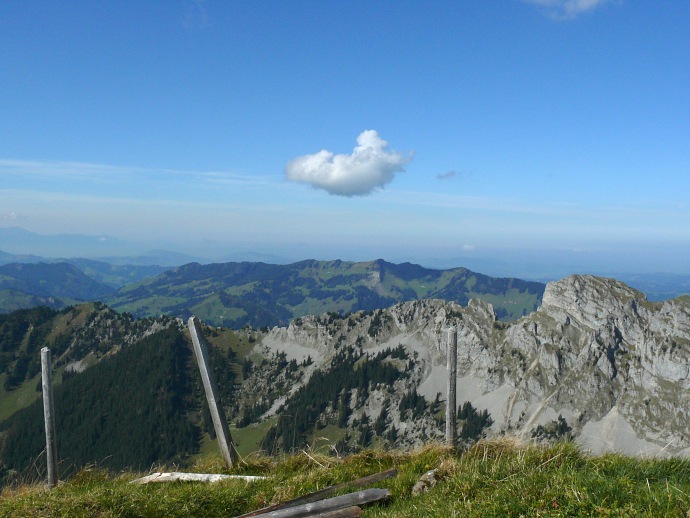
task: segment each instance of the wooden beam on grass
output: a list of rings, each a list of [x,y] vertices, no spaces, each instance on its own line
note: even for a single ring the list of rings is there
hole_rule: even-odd
[[[358,506],[353,506],[344,509],[322,513],[318,515],[321,518],[357,518],[362,516],[362,509]]]
[[[372,488],[327,499],[260,514],[255,516],[269,518],[303,518],[317,516],[323,516],[324,513],[339,511],[356,506],[359,506],[387,499],[390,495],[390,491],[386,489]]]
[[[236,518],[248,518],[261,515],[269,512],[293,507],[304,504],[321,500],[341,489],[362,487],[388,479],[397,476],[397,469],[392,468],[381,472],[370,475],[348,482],[333,485],[306,495],[281,503],[270,506],[254,511],[242,515]]]
[[[164,473],[156,473],[133,480],[129,483],[137,484],[160,483],[158,482],[181,481],[204,482],[212,483],[227,480],[243,480],[247,482],[252,482],[265,479],[268,477],[260,476],[228,475],[220,474],[205,474],[177,472],[166,472]]]

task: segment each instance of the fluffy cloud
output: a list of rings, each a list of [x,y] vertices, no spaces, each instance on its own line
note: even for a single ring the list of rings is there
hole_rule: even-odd
[[[574,18],[580,14],[591,10],[612,0],[526,0],[527,2],[544,7],[551,15],[557,18]]]
[[[385,140],[381,139],[375,130],[365,130],[357,138],[357,144],[351,155],[335,154],[324,149],[317,153],[298,157],[289,162],[285,169],[287,178],[292,181],[310,184],[315,188],[322,189],[331,194],[350,197],[368,195],[392,181],[395,174],[404,170],[404,165],[412,158],[403,156],[397,152],[387,150],[388,144]]]

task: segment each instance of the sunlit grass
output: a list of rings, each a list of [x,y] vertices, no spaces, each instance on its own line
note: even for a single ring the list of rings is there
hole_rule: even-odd
[[[180,482],[140,486],[128,483],[139,475],[131,473],[111,474],[96,468],[85,469],[54,489],[26,485],[4,490],[0,497],[0,516],[231,516],[394,467],[400,472],[397,477],[378,483],[376,487],[388,488],[392,495],[389,501],[365,507],[364,515],[373,517],[426,516],[690,516],[690,459],[636,459],[617,455],[587,456],[570,443],[547,447],[529,446],[507,439],[481,442],[462,455],[438,444],[410,453],[370,450],[338,459],[308,450],[275,459],[255,454],[247,456],[232,473],[268,476],[267,480],[252,483],[236,480],[211,484]],[[211,473],[227,473],[219,455],[210,455],[199,459],[189,471]],[[439,482],[426,493],[412,497],[412,487],[422,474],[436,468]]]

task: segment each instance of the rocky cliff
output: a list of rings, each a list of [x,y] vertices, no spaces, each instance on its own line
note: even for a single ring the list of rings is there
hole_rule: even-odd
[[[512,323],[498,322],[491,305],[474,299],[465,307],[439,300],[425,300],[403,303],[386,309],[340,317],[334,314],[296,319],[287,328],[274,328],[261,342],[265,353],[280,351],[300,361],[309,356],[315,362],[311,371],[326,365],[341,347],[350,346],[372,353],[402,344],[410,355],[408,382],[397,387],[398,397],[411,383],[430,400],[439,392],[445,395],[446,379],[445,359],[447,328],[458,326],[458,402],[469,401],[478,409],[490,412],[493,422],[491,433],[507,433],[529,438],[568,428],[582,446],[594,452],[611,451],[643,455],[690,454],[690,298],[685,297],[657,303],[648,302],[643,294],[615,280],[582,275],[576,275],[547,285],[540,309]],[[391,404],[392,423],[418,440],[441,435],[428,420],[420,425],[425,431],[417,434],[414,422],[406,422]],[[354,411],[374,417],[391,393],[370,393],[370,401]]]

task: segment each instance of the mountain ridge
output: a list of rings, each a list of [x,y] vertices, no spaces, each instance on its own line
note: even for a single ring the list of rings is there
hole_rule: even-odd
[[[431,399],[438,392],[446,392],[444,330],[450,325],[458,325],[458,390],[460,401],[467,398],[477,409],[487,410],[493,419],[492,432],[517,434],[528,438],[562,419],[584,447],[597,452],[612,450],[645,455],[690,454],[690,437],[686,430],[690,404],[686,395],[690,385],[690,299],[683,297],[664,302],[648,302],[643,294],[612,279],[576,275],[547,285],[544,301],[538,310],[510,324],[496,321],[491,305],[474,299],[465,307],[439,300],[405,302],[359,320],[354,327],[348,319],[303,318],[284,328],[275,328],[263,339],[263,346],[273,353],[283,351],[298,362],[307,354],[319,365],[325,363],[338,348],[352,345],[371,355],[386,347],[401,345],[411,354],[418,353],[419,394]],[[364,411],[372,420],[380,409],[374,405]],[[372,399],[380,402],[385,397],[385,391]],[[374,333],[369,332],[376,319],[379,323]],[[441,429],[426,431],[440,437]]]
[[[509,278],[493,278],[462,268],[436,270],[409,263],[395,264],[380,259],[364,262],[306,260],[286,265],[246,262],[201,264],[191,263],[167,271],[156,277],[123,288],[106,301],[114,308],[130,312],[137,316],[165,314],[186,318],[193,313],[203,320],[214,325],[237,328],[247,325],[258,327],[283,325],[293,318],[308,314],[317,314],[330,311],[342,313],[386,307],[401,301],[433,297],[442,297],[465,304],[472,297],[483,298],[493,303],[501,318],[515,318],[536,309],[544,289],[544,284]]]

